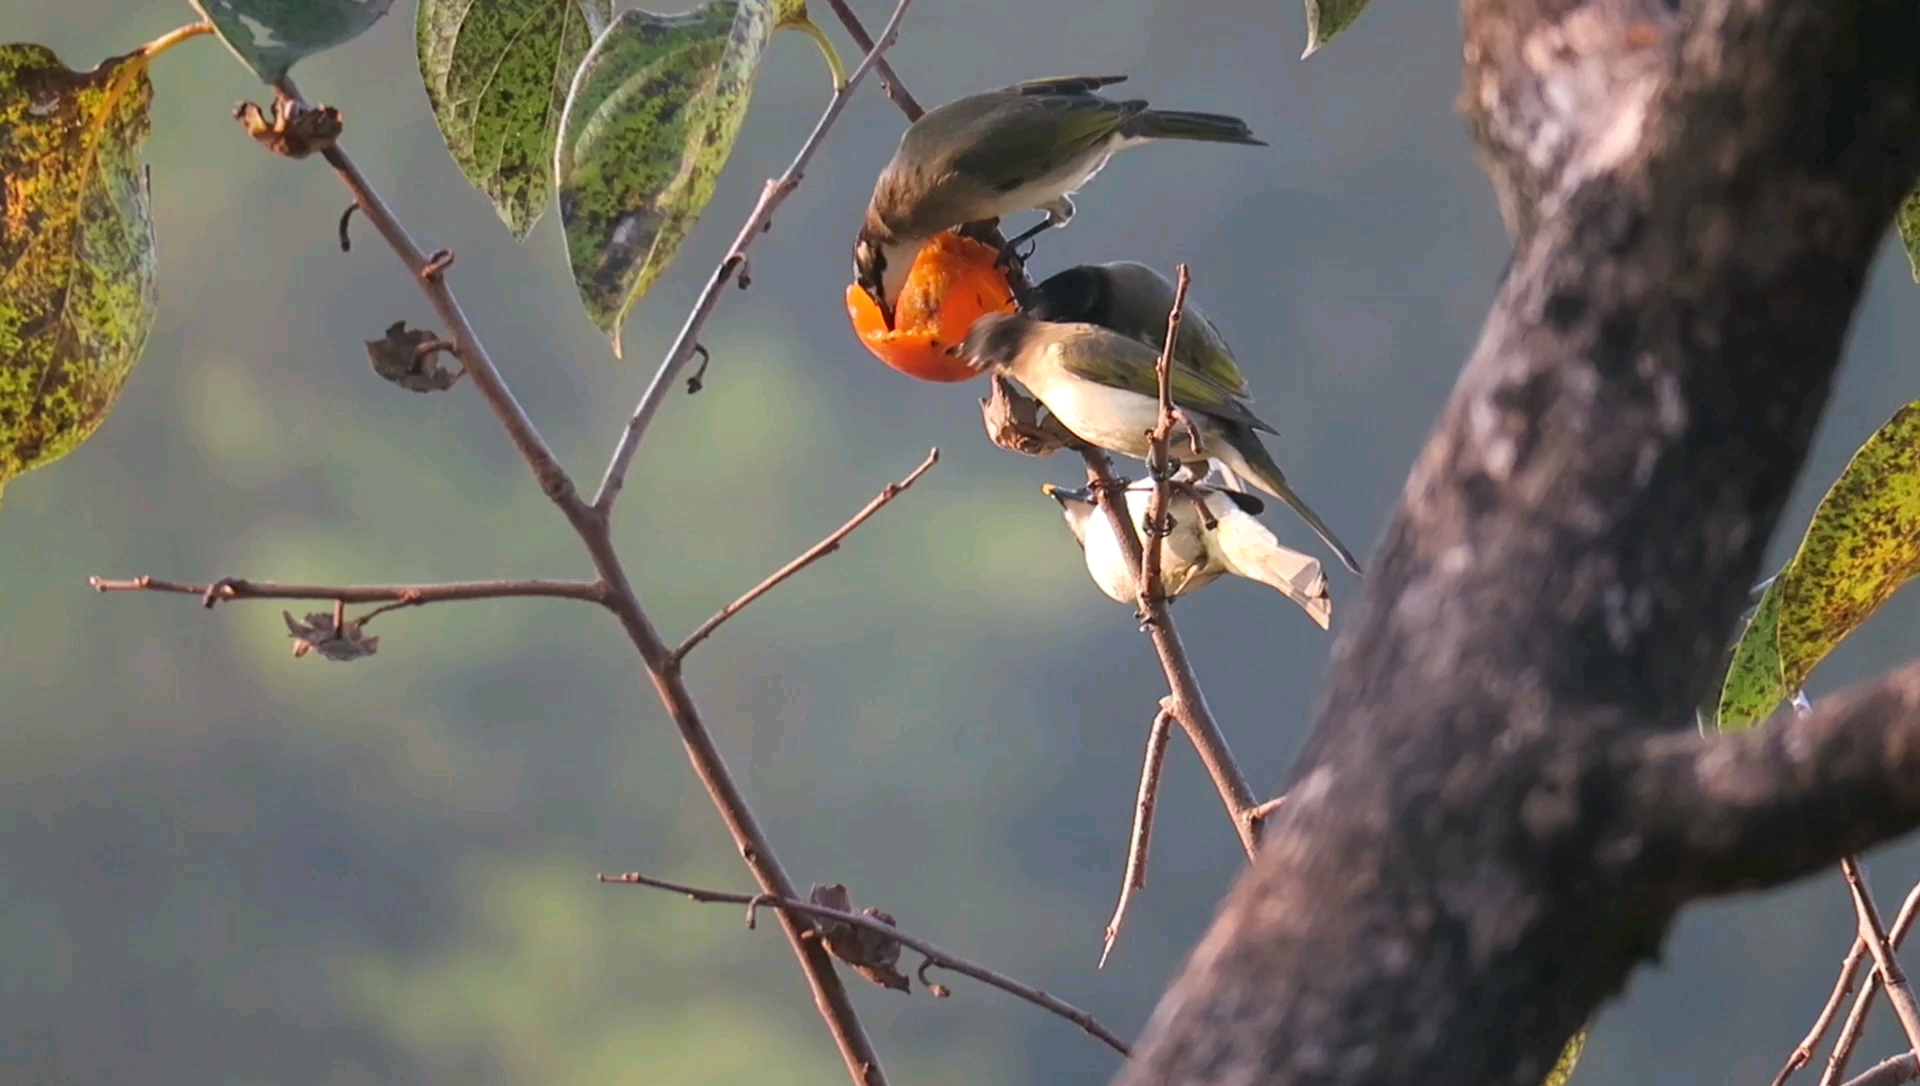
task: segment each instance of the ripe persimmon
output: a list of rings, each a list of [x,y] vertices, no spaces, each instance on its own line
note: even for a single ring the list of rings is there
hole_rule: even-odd
[[[918,379],[935,382],[962,382],[980,375],[965,359],[947,352],[963,342],[970,326],[983,315],[1016,309],[1013,294],[993,247],[944,231],[921,248],[894,305],[894,325],[889,327],[877,304],[857,283],[847,286],[846,301],[853,328],[870,352],[894,370]]]

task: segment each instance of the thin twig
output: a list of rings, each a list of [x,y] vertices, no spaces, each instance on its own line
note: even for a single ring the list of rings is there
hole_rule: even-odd
[[[1865,1023],[1879,990],[1878,972],[1869,972],[1863,988],[1859,993],[1838,1035],[1826,1069],[1820,1081],[1823,1086],[1837,1086],[1854,1049],[1864,1032]],[[1916,885],[1908,894],[1888,934],[1892,946],[1897,949],[1920,916],[1920,885]],[[1836,993],[1851,988],[1844,971],[1848,963],[1857,968],[1867,955],[1865,942],[1856,938],[1854,946],[1858,956],[1851,952],[1843,966],[1843,975],[1836,987]],[[1818,1044],[1811,1032],[1803,1045]]]
[[[392,609],[436,603],[517,597],[564,598],[604,604],[607,590],[600,582],[587,581],[509,580],[407,585],[361,585],[339,586],[290,585],[226,577],[201,586],[146,576],[125,580],[112,580],[96,576],[88,578],[91,586],[99,592],[145,591],[199,596],[209,608],[223,601],[277,599],[329,600],[345,603],[390,602],[358,620],[363,623],[374,615]]]
[[[670,665],[677,668],[692,649],[706,639],[726,621],[767,593],[817,560],[835,552],[851,533],[916,482],[939,461],[939,451],[936,446],[912,472],[898,482],[888,484],[879,494],[842,526],[732,602],[726,605],[695,629],[670,655]]]
[[[1148,853],[1159,786],[1170,737],[1173,715],[1170,707],[1162,707],[1151,724],[1143,765],[1122,886],[1116,908],[1104,931],[1102,952],[1096,968],[1104,968],[1118,938],[1134,893],[1145,887]]]
[[[1920,1007],[1892,948],[1856,857],[1848,857],[1840,862],[1852,896],[1859,922],[1859,938],[1867,943],[1867,948],[1874,961],[1883,987],[1907,1037],[1909,1050],[1920,1051]]]
[[[1885,1060],[1847,1082],[1844,1086],[1898,1086],[1920,1079],[1920,1054],[1910,1052]]]
[[[831,920],[876,932],[921,954],[932,966],[960,973],[1006,992],[1068,1020],[1125,1056],[1130,1054],[1128,1046],[1092,1016],[1047,993],[948,952],[872,916],[829,908],[792,898],[763,894],[744,894],[710,890],[656,879],[634,871],[618,876],[600,875],[601,882],[646,886],[688,896],[698,902],[744,905],[749,907],[749,924],[753,910],[763,907]]]
[[[1147,629],[1170,685],[1175,717],[1196,749],[1229,814],[1246,853],[1252,859],[1259,843],[1263,822],[1254,815],[1260,806],[1210,711],[1164,601],[1159,601],[1148,611]],[[1108,456],[1100,450],[1085,446],[1079,450],[1086,465],[1089,482],[1107,516],[1137,585],[1140,581],[1143,557],[1143,545],[1126,507],[1124,488],[1114,476]]]
[[[432,304],[459,359],[546,494],[574,527],[606,589],[606,602],[637,651],[699,777],[748,867],[766,894],[792,899],[797,892],[719,751],[679,673],[668,666],[671,653],[639,601],[614,548],[606,518],[580,498],[575,487],[505,383],[446,282],[446,263],[423,252],[338,143],[324,153],[376,230],[402,260]],[[831,959],[804,919],[782,912],[782,927],[805,975],[818,1010],[829,1029],[856,1086],[887,1086],[885,1071]],[[834,116],[873,62],[870,53],[828,109]],[[909,0],[900,0],[883,41],[891,42]],[[297,90],[285,80],[276,89],[298,103]]]
[[[911,122],[918,120],[924,111],[883,56],[874,64],[885,93]],[[858,47],[866,53],[874,52],[875,42],[857,16],[843,0],[828,0],[830,6]]]
[[[145,44],[138,50],[139,54],[150,60],[179,44],[192,38],[215,33],[215,28],[210,21],[202,21],[177,28]]]
[[[1171,527],[1168,521],[1173,467],[1169,444],[1175,420],[1175,411],[1171,391],[1171,364],[1190,280],[1187,264],[1178,265],[1175,293],[1167,321],[1167,338],[1157,361],[1158,417],[1150,436],[1147,463],[1153,486],[1149,501],[1141,576],[1137,583],[1142,614],[1150,616],[1157,603],[1163,611],[1166,597],[1162,571],[1164,540]]]
[[[1866,944],[1856,935],[1853,944],[1839,965],[1839,979],[1834,980],[1834,989],[1799,1045],[1794,1047],[1779,1074],[1774,1074],[1773,1086],[1784,1086],[1789,1077],[1812,1062],[1812,1055],[1835,1022],[1841,1003],[1846,1002],[1860,978],[1860,963],[1866,960]],[[1920,884],[1907,891],[1907,900],[1901,903],[1901,911],[1893,919],[1893,929],[1886,934],[1898,947],[1914,922],[1914,911],[1920,911]]]
[[[694,355],[701,330],[713,314],[728,282],[744,269],[750,244],[769,229],[773,213],[801,183],[804,171],[863,79],[879,63],[885,50],[893,45],[911,0],[899,0],[877,43],[867,47],[866,55],[832,99],[785,173],[764,186],[761,196],[721,262],[712,273],[621,436],[591,505],[603,519],[608,516],[625,480],[640,441],[655,414],[669,396],[676,376]]]

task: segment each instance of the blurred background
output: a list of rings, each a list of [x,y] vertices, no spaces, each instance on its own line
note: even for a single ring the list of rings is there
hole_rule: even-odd
[[[75,456],[8,486],[0,536],[0,1082],[357,1086],[424,1084],[843,1082],[843,1071],[775,927],[743,931],[740,911],[593,881],[626,869],[737,890],[751,887],[618,628],[597,610],[565,602],[463,603],[382,617],[380,655],[352,666],[291,657],[278,603],[201,608],[187,597],[93,594],[87,575],[351,582],[588,575],[586,560],[475,395],[404,394],[373,375],[361,346],[396,319],[432,327],[429,308],[363,222],[351,254],[334,243],[345,193],[324,166],[270,158],[227,115],[263,90],[218,44],[203,39],[160,60],[150,162],[162,268],[160,322],[111,422]],[[752,290],[728,293],[705,339],[714,356],[705,392],[674,397],[645,443],[617,520],[623,554],[658,624],[680,634],[846,517],[938,444],[943,463],[839,552],[730,623],[691,659],[691,680],[712,727],[796,880],[843,881],[923,936],[1058,993],[1133,1036],[1243,861],[1193,753],[1175,738],[1147,887],[1109,967],[1093,968],[1119,880],[1143,737],[1164,681],[1128,610],[1097,593],[1042,482],[1075,483],[1076,461],[1019,458],[983,440],[975,387],[919,384],[880,366],[853,339],[842,302],[853,230],[904,122],[869,84],[755,253]],[[1122,71],[1156,105],[1243,114],[1271,149],[1156,147],[1121,155],[1086,192],[1073,228],[1044,237],[1034,272],[1114,258],[1193,266],[1194,295],[1236,345],[1294,483],[1359,550],[1378,532],[1493,298],[1507,243],[1454,107],[1460,54],[1452,5],[1383,2],[1309,62],[1299,6],[1258,0],[919,1],[892,60],[926,103],[1035,75]],[[520,246],[455,169],[429,116],[412,55],[412,4],[400,4],[371,34],[297,69],[308,95],[346,111],[350,149],[424,244],[458,251],[451,280],[516,390],[578,479],[594,482],[621,422],[764,180],[782,170],[828,97],[815,47],[794,34],[775,39],[742,139],[704,221],[627,329],[625,364],[614,360],[574,295],[553,210]],[[1601,1017],[1577,1084],[1764,1083],[1812,1020],[1854,931],[1838,875],[1687,912],[1660,967],[1644,969]],[[1177,611],[1211,703],[1256,785],[1277,782],[1304,738],[1330,639],[1274,592],[1223,581]],[[896,1083],[1106,1082],[1115,1058],[1068,1024],[960,978],[949,1000],[882,991],[851,980]],[[1786,531],[1794,537],[1851,450],[1920,387],[1899,346],[1920,337],[1920,293],[1889,246]],[[9,6],[0,35],[49,45],[79,69],[195,18],[182,0],[68,0]],[[1820,671],[1815,693],[1911,656],[1920,610],[1900,598]],[[1887,912],[1920,871],[1920,854],[1903,845],[1869,861]],[[1293,544],[1320,553],[1299,521],[1278,509],[1267,520]],[[1337,620],[1358,585],[1329,559]],[[1885,1018],[1861,1058],[1892,1052],[1897,1032]]]

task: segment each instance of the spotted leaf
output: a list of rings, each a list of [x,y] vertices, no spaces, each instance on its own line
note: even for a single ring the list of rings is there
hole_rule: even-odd
[[[151,330],[155,313],[155,249],[142,153],[149,130],[152,91],[145,57],[137,54],[111,59],[89,72],[73,73],[45,46],[20,44],[0,46],[0,485],[30,469],[52,462],[75,449],[105,421]]]

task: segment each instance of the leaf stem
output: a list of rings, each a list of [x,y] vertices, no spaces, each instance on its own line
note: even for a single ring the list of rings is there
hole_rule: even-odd
[[[833,44],[820,27],[807,18],[803,17],[796,20],[782,24],[782,28],[797,31],[811,38],[818,46],[829,68],[836,94],[847,87],[846,73],[841,60]]]
[[[149,60],[165,52],[184,41],[197,37],[215,33],[215,28],[211,22],[203,20],[199,22],[177,28],[145,44],[137,51],[139,55]]]

